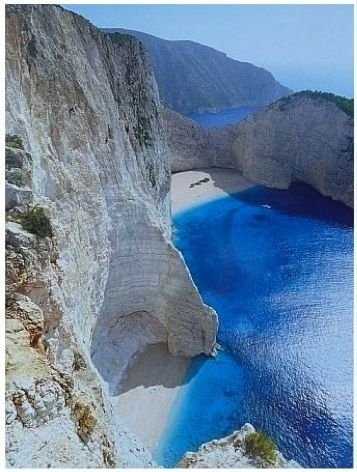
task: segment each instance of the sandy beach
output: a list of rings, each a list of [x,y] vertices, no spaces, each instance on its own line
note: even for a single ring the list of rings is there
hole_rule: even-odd
[[[200,204],[219,198],[224,197],[230,194],[244,190],[254,185],[246,179],[238,172],[232,169],[206,169],[180,172],[172,175],[171,191],[172,207],[172,213],[174,214]]]
[[[157,344],[149,347],[139,355],[128,371],[126,376],[121,385],[121,394],[111,399],[116,411],[126,425],[142,442],[152,453],[155,449],[166,426],[169,415],[177,394],[183,385],[185,375],[190,359],[170,355],[165,344]]]
[[[142,442],[151,452],[155,450],[165,429],[169,415],[178,393],[184,388],[184,379],[190,360],[186,358],[173,357],[168,352],[165,344],[157,344],[149,347],[138,356],[128,371],[121,385],[121,393],[111,399],[115,410],[127,426]],[[253,185],[241,176],[237,171],[226,169],[205,169],[178,173],[172,176],[172,214],[180,212],[193,206],[249,188]]]

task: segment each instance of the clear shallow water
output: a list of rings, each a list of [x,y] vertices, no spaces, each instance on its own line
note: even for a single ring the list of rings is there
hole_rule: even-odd
[[[228,434],[249,422],[268,433],[288,458],[293,458],[306,467],[352,467],[352,355],[353,243],[352,212],[340,205],[322,197],[306,186],[294,186],[291,191],[270,190],[258,187],[196,208],[176,216],[177,245],[182,252],[205,302],[216,308],[220,322],[218,340],[224,349],[216,359],[198,358],[192,362],[183,391],[176,403],[170,419],[170,424],[156,453],[156,460],[168,467],[176,464],[184,452],[197,449],[202,443]]]
[[[256,112],[262,108],[260,107],[242,107],[238,109],[224,111],[217,113],[196,113],[188,114],[187,116],[201,125],[209,128],[214,127],[222,127],[226,125],[231,124],[237,123],[241,121],[251,114]]]

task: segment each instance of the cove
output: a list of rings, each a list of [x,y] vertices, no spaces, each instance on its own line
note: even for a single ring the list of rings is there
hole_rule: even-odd
[[[186,451],[195,451],[204,442],[225,436],[248,422],[270,435],[286,458],[295,460],[305,467],[352,467],[352,393],[353,269],[353,212],[346,207],[323,197],[308,186],[295,184],[289,191],[273,190],[258,186],[191,209],[175,216],[176,245],[182,252],[196,284],[205,302],[216,309],[219,317],[218,341],[223,349],[216,358],[197,357],[192,362],[155,456],[158,462],[167,467],[175,466]]]
[[[199,124],[205,127],[210,128],[215,127],[219,128],[229,124],[237,123],[248,117],[249,115],[259,111],[262,107],[242,107],[237,109],[227,110],[216,113],[192,113],[185,116],[195,121]]]

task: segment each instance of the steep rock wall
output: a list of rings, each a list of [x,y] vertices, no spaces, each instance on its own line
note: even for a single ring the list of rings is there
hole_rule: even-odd
[[[282,99],[252,115],[238,124],[227,126],[221,129],[205,129],[188,119],[169,110],[165,110],[165,119],[169,142],[173,154],[172,161],[172,171],[176,172],[195,168],[214,167],[224,167],[236,169],[253,182],[275,188],[286,189],[293,182],[303,182],[312,186],[324,195],[340,201],[353,207],[353,119],[334,104],[322,98],[297,95],[293,95]]]
[[[45,208],[50,219],[58,255],[56,262],[56,284],[52,286],[53,276],[40,277],[45,288],[41,291],[25,289],[26,296],[42,310],[46,321],[43,334],[45,346],[55,346],[40,354],[47,376],[54,365],[62,372],[69,357],[74,356],[74,345],[85,361],[85,374],[81,374],[81,396],[96,405],[102,437],[111,438],[110,447],[113,459],[105,461],[99,451],[85,443],[83,455],[76,444],[38,455],[32,465],[47,460],[50,466],[73,465],[80,461],[82,467],[105,466],[112,464],[140,466],[150,464],[146,456],[116,462],[120,451],[132,449],[121,437],[120,419],[112,420],[107,393],[115,393],[122,374],[137,353],[150,343],[167,342],[170,353],[191,357],[201,353],[210,354],[214,346],[217,323],[215,312],[203,304],[182,258],[170,242],[170,168],[156,83],[141,44],[137,40],[103,34],[84,19],[59,7],[34,5],[8,5],[6,11],[6,132],[21,137],[32,161],[32,201]],[[20,417],[15,415],[9,427],[9,450],[13,450],[11,465],[24,466],[22,450],[30,435]],[[32,424],[37,430],[36,450],[41,451],[47,435],[63,435],[73,417],[73,410],[63,425],[59,419],[55,425],[46,417],[46,435],[36,421]],[[24,237],[21,228],[11,227],[9,231]],[[9,363],[16,366],[19,359],[10,354]],[[37,374],[29,370],[30,382],[35,383]],[[16,196],[25,190],[11,184]],[[9,244],[15,259],[18,250]],[[11,397],[17,395],[12,386]],[[28,245],[38,246],[30,239]]]

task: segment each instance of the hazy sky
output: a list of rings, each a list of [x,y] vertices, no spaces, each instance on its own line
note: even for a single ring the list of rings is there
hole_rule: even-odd
[[[247,61],[267,69],[282,83],[294,90],[308,89],[316,89],[333,92],[351,97],[353,93],[353,5],[347,5],[133,5],[116,5],[62,5],[82,15],[99,27],[122,27],[142,31],[167,39],[189,39],[213,47],[226,53],[231,57],[243,61]]]

